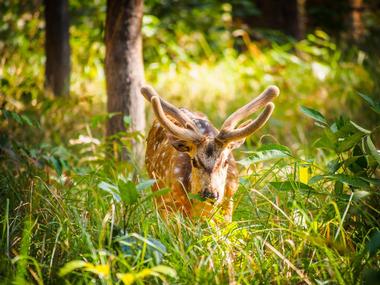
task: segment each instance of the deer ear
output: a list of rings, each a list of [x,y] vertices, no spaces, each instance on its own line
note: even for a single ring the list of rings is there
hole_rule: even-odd
[[[182,152],[187,152],[187,153],[191,152],[194,146],[194,145],[192,142],[183,140],[176,137],[170,134],[167,134],[168,139],[170,143],[177,151]]]

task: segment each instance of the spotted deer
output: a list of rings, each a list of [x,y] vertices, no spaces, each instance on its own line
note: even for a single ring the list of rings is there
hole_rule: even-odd
[[[233,209],[233,196],[238,187],[238,172],[232,150],[242,145],[247,137],[262,127],[270,117],[274,109],[274,105],[271,101],[279,94],[279,89],[274,86],[268,87],[264,92],[247,104],[236,111],[225,120],[220,131],[214,127],[205,115],[182,108],[178,108],[161,98],[151,86],[145,86],[140,90],[146,100],[150,102],[156,117],[147,137],[147,145],[145,161],[147,170],[151,178],[155,178],[157,182],[154,187],[154,191],[164,187],[169,187],[171,191],[156,199],[157,206],[162,215],[166,217],[168,212],[179,211],[192,218],[205,216],[210,217],[219,209],[227,222],[231,221]],[[263,112],[254,120],[248,120],[239,124],[243,120],[264,106]]]

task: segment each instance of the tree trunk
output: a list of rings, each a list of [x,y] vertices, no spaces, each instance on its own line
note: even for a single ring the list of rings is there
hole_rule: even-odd
[[[287,34],[299,40],[304,38],[305,32],[305,0],[280,0],[277,6],[277,9],[280,9],[280,19],[278,28]],[[271,15],[269,13],[268,17]]]
[[[107,136],[111,136],[126,130],[123,116],[130,116],[131,120],[130,130],[143,132],[145,128],[145,118],[143,97],[140,93],[140,89],[144,80],[144,76],[142,52],[142,38],[141,34],[143,10],[143,0],[107,0],[107,11],[105,33],[106,52],[105,65],[106,79],[108,102],[107,106],[109,113],[118,113],[108,120],[107,127]],[[133,142],[133,150],[136,155],[141,157],[142,151],[142,143]],[[124,148],[121,158],[126,160],[127,156]]]
[[[311,31],[315,30],[316,28],[324,31],[335,38],[339,39],[342,35],[341,36],[342,31],[347,31],[346,23],[351,12],[350,9],[350,1],[346,0],[306,0],[307,24]]]
[[[362,20],[363,5],[363,1],[361,0],[350,0],[351,11],[350,16],[351,36],[356,41],[360,41],[362,38],[364,34],[364,26]]]
[[[304,38],[305,30],[305,0],[279,0],[275,1],[261,0],[256,0],[255,2],[257,7],[260,11],[260,15],[252,18],[248,22],[249,25],[255,27],[255,26],[263,28],[277,29],[297,39],[301,39]]]
[[[46,28],[45,45],[46,58],[45,71],[45,87],[48,92],[52,93],[56,96],[69,96],[70,86],[70,56],[69,33],[69,23],[68,0],[44,0],[45,10],[45,24]]]

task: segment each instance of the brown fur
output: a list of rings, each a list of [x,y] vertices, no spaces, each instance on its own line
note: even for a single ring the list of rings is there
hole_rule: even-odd
[[[269,119],[275,107],[272,101],[280,92],[277,86],[269,86],[257,97],[231,114],[224,122],[219,132],[203,114],[191,112],[185,109],[179,109],[162,99],[151,86],[143,86],[141,90],[142,95],[151,103],[157,119],[150,131],[147,140],[146,165],[149,175],[157,180],[154,190],[167,186],[171,188],[171,192],[157,199],[158,208],[165,217],[168,212],[179,211],[191,217],[204,216],[211,217],[216,210],[220,209],[228,222],[232,219],[233,201],[233,196],[238,186],[238,174],[235,161],[232,154],[232,150],[238,147],[244,142],[245,138],[261,128]],[[241,121],[260,109],[265,108],[255,120],[247,120],[239,125]],[[205,200],[194,199],[197,195]]]
[[[197,126],[200,132],[207,137],[205,142],[197,146],[185,144],[185,151],[179,151],[173,146],[178,142],[155,120],[147,138],[147,146],[145,163],[150,177],[156,179],[157,183],[154,187],[154,191],[168,186],[171,190],[168,194],[159,197],[155,200],[162,215],[166,216],[169,212],[178,211],[190,217],[207,216],[212,215],[214,211],[220,208],[226,220],[230,221],[232,218],[233,204],[233,196],[238,186],[238,174],[236,164],[233,156],[231,152],[233,146],[219,145],[214,139],[218,132],[214,126],[210,123],[204,115],[197,113],[193,113],[185,109],[182,109],[193,121]],[[190,199],[189,194],[198,194],[200,190],[208,186],[210,187],[210,191],[214,191],[215,187],[209,185],[224,185],[223,190],[220,194],[222,197],[214,205],[207,201],[203,202],[194,199]],[[202,168],[196,169],[192,166],[191,158],[195,156],[202,165]],[[226,176],[223,181],[215,181],[219,179],[219,173],[222,180],[223,180],[223,167],[227,168]],[[221,156],[226,156],[225,160]]]

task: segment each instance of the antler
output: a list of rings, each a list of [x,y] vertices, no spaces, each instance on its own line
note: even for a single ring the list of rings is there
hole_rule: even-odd
[[[274,86],[270,86],[262,93],[256,98],[230,115],[223,124],[220,133],[218,134],[217,139],[225,143],[238,140],[248,136],[262,127],[268,120],[272,113],[274,109],[274,105],[271,101],[280,94],[278,87]],[[249,116],[263,106],[265,106],[264,111],[260,114],[258,118],[253,121],[247,121],[242,124],[236,129],[234,129],[239,122],[243,119]]]
[[[204,137],[197,132],[192,131],[194,130],[187,129],[180,127],[175,124],[169,119],[167,117],[161,105],[161,101],[159,97],[154,95],[151,99],[151,104],[152,102],[153,109],[157,118],[164,128],[170,132],[175,136],[181,139],[188,141],[192,141],[194,142],[203,140],[201,139]]]
[[[249,121],[244,123],[236,129],[235,130],[227,131],[222,130],[217,136],[218,140],[223,141],[221,142],[227,143],[232,141],[236,141],[244,138],[248,136],[262,127],[263,127],[270,117],[275,107],[273,103],[269,102],[266,106],[263,112],[253,121]]]
[[[222,126],[221,130],[228,130],[232,129],[237,125],[239,121],[249,116],[260,108],[264,106],[269,102],[279,95],[280,92],[277,86],[270,86],[263,92],[257,97],[247,104],[236,111],[227,118]]]
[[[164,112],[168,114],[178,121],[183,127],[192,129],[195,132],[199,134],[199,133],[198,129],[194,123],[185,113],[160,97],[153,87],[146,85],[141,88],[141,92],[146,99],[147,101],[151,102],[152,98],[156,96],[159,98],[160,104],[163,108]]]

